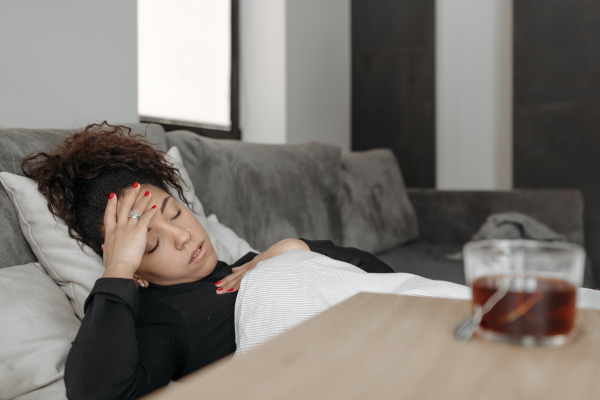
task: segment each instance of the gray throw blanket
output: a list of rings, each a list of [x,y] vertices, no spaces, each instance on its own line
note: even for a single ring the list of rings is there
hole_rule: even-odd
[[[546,241],[567,241],[565,236],[557,233],[547,226],[539,221],[525,214],[517,212],[505,212],[490,215],[476,234],[472,237],[471,241],[498,239],[528,239]],[[445,257],[452,260],[462,260],[462,252],[451,254]]]

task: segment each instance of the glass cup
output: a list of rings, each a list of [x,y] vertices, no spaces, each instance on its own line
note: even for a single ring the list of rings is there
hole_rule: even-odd
[[[575,333],[574,327],[576,311],[576,288],[582,284],[585,261],[585,251],[580,245],[563,242],[545,242],[529,240],[486,240],[467,243],[464,248],[465,272],[467,284],[471,285],[473,293],[473,310],[475,315],[481,315],[481,322],[475,334],[483,338],[522,345],[559,346],[567,342]]]

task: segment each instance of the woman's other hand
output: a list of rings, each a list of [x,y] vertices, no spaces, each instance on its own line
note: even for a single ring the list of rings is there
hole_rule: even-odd
[[[112,192],[109,197],[104,218],[104,232],[103,257],[105,268],[104,277],[126,278],[133,279],[133,275],[139,267],[147,245],[147,238],[148,226],[156,211],[156,205],[150,206],[151,195],[148,191],[140,192],[141,186],[136,182],[131,189],[127,191],[125,195],[118,199]],[[131,210],[140,215],[139,219],[128,217]]]
[[[297,239],[285,239],[272,246],[264,252],[258,255],[251,261],[241,266],[232,268],[233,273],[217,283],[215,283],[217,294],[223,294],[239,290],[242,279],[244,277],[245,273],[255,268],[258,263],[289,251],[296,250],[303,250],[310,251],[310,249],[304,241]]]

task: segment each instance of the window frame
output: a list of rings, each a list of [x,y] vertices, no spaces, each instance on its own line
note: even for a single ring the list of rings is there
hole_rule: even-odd
[[[241,131],[239,125],[239,0],[231,0],[231,67],[230,90],[230,110],[231,128],[228,130],[214,125],[164,119],[145,116],[139,116],[140,123],[155,123],[162,126],[166,132],[177,130],[187,130],[206,137],[221,139],[226,139],[241,140]]]

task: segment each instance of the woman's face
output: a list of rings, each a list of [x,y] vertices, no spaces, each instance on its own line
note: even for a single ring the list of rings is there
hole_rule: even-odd
[[[166,286],[182,283],[194,282],[208,276],[214,269],[217,262],[217,255],[207,234],[192,212],[174,198],[164,191],[151,185],[142,185],[140,193],[148,191],[152,194],[148,209],[156,204],[158,210],[149,224],[145,253],[136,275],[150,283]]]

